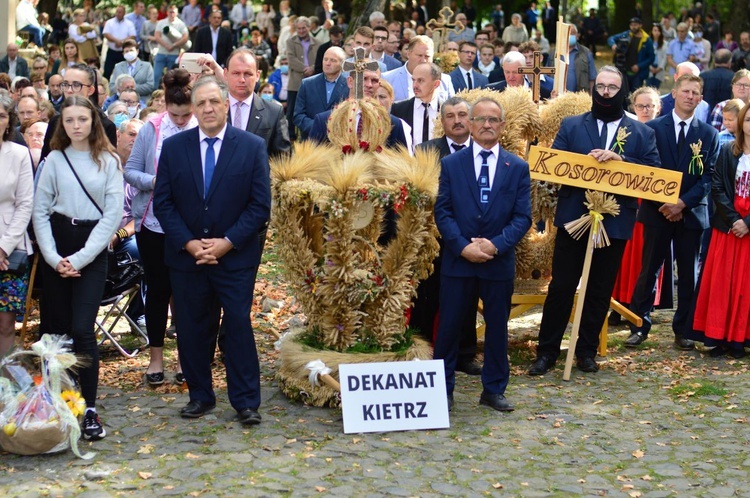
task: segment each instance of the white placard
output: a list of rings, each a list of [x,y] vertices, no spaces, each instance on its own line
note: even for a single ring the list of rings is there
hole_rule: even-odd
[[[342,409],[345,433],[358,433],[447,428],[450,426],[445,383],[443,360],[430,360],[426,361],[403,361],[376,363],[348,364],[339,364],[339,375],[341,387]]]

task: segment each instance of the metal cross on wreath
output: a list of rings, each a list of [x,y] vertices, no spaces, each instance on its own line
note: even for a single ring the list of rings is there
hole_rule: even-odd
[[[359,100],[364,98],[364,71],[377,71],[380,67],[379,62],[368,59],[365,59],[365,49],[362,47],[356,47],[354,50],[355,61],[345,61],[343,65],[343,70],[346,71],[353,72],[354,76],[354,95],[355,99]]]
[[[457,34],[465,30],[464,24],[460,20],[450,25],[450,19],[453,17],[454,13],[450,8],[446,6],[439,11],[440,21],[432,18],[425,26],[432,31],[432,38],[435,43],[435,48],[436,52],[442,52],[447,41],[448,33],[453,32]]]
[[[554,75],[556,71],[554,68],[542,66],[542,52],[536,51],[533,55],[533,65],[530,67],[521,67],[517,70],[519,74],[532,75],[532,79],[531,83],[532,89],[532,94],[534,102],[538,104],[540,99],[540,95],[541,75]]]

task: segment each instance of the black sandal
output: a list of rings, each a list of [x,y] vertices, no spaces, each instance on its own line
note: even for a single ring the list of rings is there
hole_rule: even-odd
[[[154,373],[145,373],[146,382],[150,385],[148,386],[154,387],[162,385],[165,381],[164,372],[156,372]]]

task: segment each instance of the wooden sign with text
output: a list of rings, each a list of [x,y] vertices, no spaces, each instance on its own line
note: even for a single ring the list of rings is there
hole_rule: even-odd
[[[593,190],[667,203],[676,203],[679,197],[682,172],[618,161],[599,162],[591,156],[536,146],[531,146],[528,160],[531,179]]]

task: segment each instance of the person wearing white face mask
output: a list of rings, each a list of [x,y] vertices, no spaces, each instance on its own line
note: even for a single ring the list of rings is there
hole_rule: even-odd
[[[126,105],[127,109],[128,116],[130,119],[137,118],[140,111],[145,105],[139,100],[138,95],[134,90],[126,90],[121,92],[119,96],[121,101]]]
[[[133,40],[128,40],[123,43],[123,56],[126,60],[115,65],[110,82],[110,92],[114,92],[115,88],[115,83],[120,75],[129,75],[134,79],[136,84],[135,89],[138,94],[140,100],[145,100],[150,96],[154,89],[154,81],[153,68],[151,64],[138,58],[138,52],[137,43]]]

